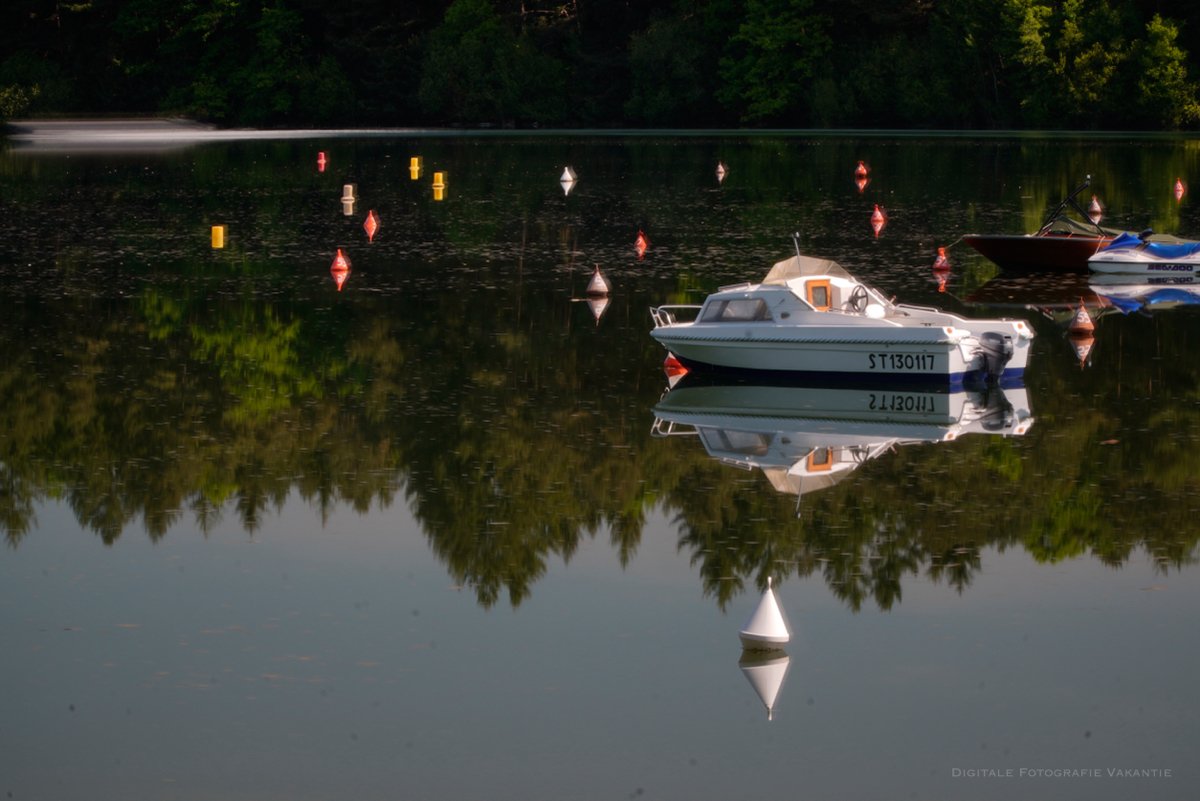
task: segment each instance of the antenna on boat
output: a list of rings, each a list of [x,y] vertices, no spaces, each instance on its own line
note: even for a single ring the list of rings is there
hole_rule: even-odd
[[[797,257],[799,262],[801,256],[799,246],[799,233],[795,232],[792,236],[793,239]]]

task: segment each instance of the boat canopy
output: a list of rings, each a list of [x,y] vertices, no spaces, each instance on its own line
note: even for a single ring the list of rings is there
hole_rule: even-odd
[[[786,285],[787,281],[798,278],[804,278],[820,276],[831,276],[857,282],[848,272],[834,261],[801,256],[796,256],[775,264],[761,283],[765,285]]]

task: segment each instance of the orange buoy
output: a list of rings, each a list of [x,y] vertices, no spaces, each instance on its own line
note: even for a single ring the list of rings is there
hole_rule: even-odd
[[[938,255],[933,265],[933,269],[936,271],[948,271],[950,268],[950,264],[947,256],[946,256],[944,247],[938,247]]]
[[[635,248],[638,254],[639,260],[644,256],[644,254],[648,249],[649,245],[648,241],[643,233],[640,230],[635,244]]]
[[[370,210],[363,226],[367,234],[368,234],[369,242],[373,242],[373,237],[379,228],[380,224],[378,218],[373,214],[373,210]]]
[[[1179,202],[1186,192],[1186,185],[1178,178],[1174,186],[1174,196],[1177,202]]]
[[[317,162],[319,172],[323,172],[325,170],[326,162],[326,157],[324,152],[319,152]]]
[[[874,205],[874,210],[871,216],[871,225],[875,235],[877,238],[881,231],[886,225],[886,217],[885,213],[881,211],[878,205]]]
[[[351,268],[350,261],[339,248],[337,251],[335,259],[331,267],[331,272],[342,272],[349,271]]]
[[[1093,322],[1085,307],[1083,300],[1081,299],[1079,308],[1069,326],[1069,332],[1074,335],[1085,334],[1089,334],[1093,332],[1095,327]]]
[[[855,171],[856,178],[865,178],[869,171],[864,162],[860,160],[857,164]]]
[[[668,378],[675,378],[687,374],[688,369],[682,365],[673,353],[668,353],[663,366],[666,374]]]

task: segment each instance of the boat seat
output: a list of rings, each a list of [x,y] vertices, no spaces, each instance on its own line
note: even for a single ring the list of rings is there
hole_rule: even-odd
[[[1146,242],[1144,248],[1144,252],[1157,258],[1168,260],[1181,259],[1189,257],[1200,251],[1200,243],[1182,243],[1178,244],[1172,243]]]

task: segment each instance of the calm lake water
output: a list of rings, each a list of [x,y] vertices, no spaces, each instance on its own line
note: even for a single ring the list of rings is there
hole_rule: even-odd
[[[1027,233],[1088,174],[1109,225],[1200,238],[1200,209],[1172,186],[1200,174],[1198,139],[410,134],[132,148],[37,148],[9,142],[0,153],[0,516],[7,545],[0,553],[0,791],[13,799],[224,798],[636,799],[822,798],[1169,799],[1194,796],[1200,711],[1191,682],[1200,657],[1200,524],[1200,314],[1187,293],[1110,306],[1116,290],[1080,276],[1006,276],[957,240],[965,233]],[[816,437],[830,421],[789,420],[778,430],[658,437],[668,386],[648,307],[700,301],[719,285],[756,279],[791,252],[793,231],[806,254],[833,259],[890,295],[971,315],[1025,318],[1038,332],[1024,385],[1002,392],[834,397],[831,403],[956,403],[982,415],[918,432],[883,422],[838,481],[797,494],[783,467],[763,471],[770,437]],[[794,631],[784,664],[745,664],[736,633],[771,578]],[[1091,342],[1067,338],[1070,308],[1083,299],[1097,320]],[[605,307],[585,302],[596,264],[614,286]],[[353,267],[340,289],[330,269],[339,248]],[[949,276],[932,272],[938,246],[949,249]],[[861,193],[852,177],[859,159],[872,168]],[[568,195],[558,181],[568,165],[579,175]],[[211,247],[211,227],[226,226],[225,248]],[[369,211],[381,223],[371,242],[362,227]],[[443,200],[434,200],[433,173],[445,172]],[[870,223],[876,205],[888,218],[877,236]]]

